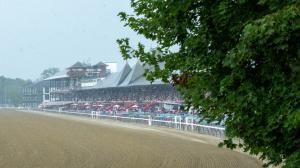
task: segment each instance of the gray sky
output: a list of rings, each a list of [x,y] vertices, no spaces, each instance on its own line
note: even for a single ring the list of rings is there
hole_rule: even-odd
[[[100,61],[109,62],[117,62],[121,66],[124,62],[121,57],[116,41],[117,38],[128,37],[135,43],[138,41],[146,42],[142,39],[138,37],[135,32],[123,27],[117,14],[121,11],[125,11],[130,12],[130,0],[0,0],[0,75],[13,78],[36,79],[44,69],[51,67],[57,67],[61,69],[68,67],[77,61],[86,61],[92,63],[96,63]],[[150,48],[152,43],[146,41]]]

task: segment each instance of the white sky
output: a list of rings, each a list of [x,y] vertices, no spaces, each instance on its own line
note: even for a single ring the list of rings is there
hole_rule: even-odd
[[[65,68],[73,64],[77,61],[84,61],[92,63],[96,63],[100,61],[107,62],[118,62],[119,70],[124,62],[121,57],[118,47],[116,43],[116,39],[124,37],[129,37],[134,44],[138,41],[145,43],[150,47],[154,44],[138,37],[135,32],[123,27],[117,14],[121,11],[131,12],[130,0],[0,0],[0,75],[13,78],[36,79],[44,69],[51,67]]]

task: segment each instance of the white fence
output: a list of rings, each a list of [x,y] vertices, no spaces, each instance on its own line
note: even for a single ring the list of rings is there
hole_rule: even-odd
[[[171,120],[170,121],[153,119],[150,115],[146,118],[126,117],[125,116],[109,115],[100,114],[100,112],[97,112],[93,111],[89,113],[83,112],[61,111],[63,110],[58,111],[56,110],[47,110],[38,112],[47,112],[63,114],[79,116],[84,117],[88,117],[93,119],[106,120],[111,120],[124,122],[129,123],[133,123],[146,125],[151,126],[155,126],[171,128],[179,130],[186,131],[194,132],[196,133],[209,135],[217,137],[224,138],[225,136],[225,128],[221,127],[204,125],[196,124],[194,124],[192,120],[186,118],[185,122],[182,122],[181,117],[182,116],[176,116]],[[29,110],[32,111],[34,110]]]

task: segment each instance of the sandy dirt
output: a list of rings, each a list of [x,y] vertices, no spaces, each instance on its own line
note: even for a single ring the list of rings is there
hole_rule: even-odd
[[[53,114],[30,113],[18,112],[11,110],[0,110],[0,167],[3,168],[111,168],[161,168],[220,168],[252,168],[261,167],[261,162],[252,157],[242,153],[216,147],[216,145],[219,139],[207,136],[183,133],[173,130],[155,128],[138,126],[114,122],[85,119],[76,117]]]

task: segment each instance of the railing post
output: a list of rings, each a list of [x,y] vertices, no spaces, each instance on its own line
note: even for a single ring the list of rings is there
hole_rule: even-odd
[[[179,116],[179,127],[181,131],[181,116]]]
[[[181,116],[177,116],[177,114],[174,118],[175,128],[181,130]]]
[[[186,116],[185,120],[186,124],[185,130],[188,130],[188,118]]]
[[[152,124],[151,116],[149,114],[148,116],[148,125],[151,126]]]
[[[98,110],[96,113],[97,119],[100,119],[100,112]]]
[[[94,111],[91,111],[91,118],[94,119]]]
[[[191,131],[194,131],[194,120],[192,116],[191,125]]]

